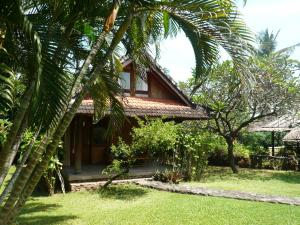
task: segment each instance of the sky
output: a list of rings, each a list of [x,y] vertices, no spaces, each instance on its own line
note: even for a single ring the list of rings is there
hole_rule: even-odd
[[[267,28],[275,33],[280,30],[277,40],[278,45],[276,50],[296,44],[300,42],[300,0],[247,0],[247,4],[243,7],[242,0],[239,5],[239,9],[247,25],[253,33],[257,33]],[[161,45],[161,53],[159,63],[161,66],[167,68],[170,72],[170,74],[175,81],[183,81],[190,77],[192,69],[195,67],[195,60],[193,50],[188,40],[182,32],[176,38],[163,41]],[[293,52],[292,58],[300,60],[300,47]]]

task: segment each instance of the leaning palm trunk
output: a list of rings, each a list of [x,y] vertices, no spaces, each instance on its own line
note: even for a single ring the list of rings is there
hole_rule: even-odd
[[[20,129],[21,125],[30,103],[32,96],[34,92],[35,82],[32,82],[31,84],[24,94],[23,98],[20,105],[20,108],[17,113],[14,119],[13,124],[8,135],[8,137],[0,153],[0,187],[1,187],[7,174],[9,169],[18,149],[19,148],[13,148],[12,149],[13,145],[17,145],[17,143],[21,141],[22,136],[21,132],[22,133],[24,129]]]
[[[18,202],[14,208],[10,208],[8,212],[11,214],[11,218],[15,217],[21,207],[23,206],[27,199],[32,193],[35,187],[39,181],[48,164],[58,145],[60,140],[71,122],[79,107],[88,89],[88,86],[93,84],[97,77],[97,73],[94,73],[90,79],[86,87],[85,88],[76,99],[69,111],[65,115],[63,119],[57,128],[56,132],[53,136],[52,141],[47,148],[44,156],[42,161],[36,167],[33,173],[27,183],[23,191],[20,195]],[[107,61],[117,45],[121,40],[123,36],[130,24],[131,20],[131,16],[130,14],[119,29],[102,63],[97,69],[99,72],[104,67]],[[0,218],[1,220],[1,213]]]
[[[57,127],[55,133],[52,135],[48,135],[48,137],[32,155],[30,161],[27,166],[21,173],[15,184],[13,189],[0,214],[0,220],[5,222],[7,224],[11,223],[15,218],[19,210],[24,204],[26,200],[31,194],[48,165],[48,164],[58,145],[60,140],[64,134],[67,128],[71,122],[87,92],[88,88],[93,84],[97,77],[97,73],[94,73],[88,82],[78,96],[67,113],[66,112],[61,121]],[[115,36],[107,53],[98,69],[99,70],[103,69],[107,61],[117,45],[121,40],[129,25],[131,21],[131,16],[125,20],[125,21],[119,29]],[[91,59],[85,61],[91,63],[96,54],[99,50],[101,46],[99,45],[95,51],[94,49],[90,52],[94,54]],[[82,76],[88,71],[88,66],[83,66],[80,74],[84,74]],[[41,153],[46,149],[42,162],[38,163],[38,159],[41,157]],[[100,35],[98,40],[103,39],[107,36],[105,35]],[[107,34],[109,31],[106,26],[104,33]],[[50,139],[53,141],[49,144]],[[116,9],[114,8],[114,14]],[[77,82],[81,82],[78,79]]]
[[[33,148],[36,140],[40,132],[40,128],[36,133],[32,140],[31,140],[30,144],[23,157],[19,165],[18,165],[16,170],[13,175],[8,184],[5,188],[3,192],[1,193],[0,200],[0,205],[2,205],[5,199],[12,190],[15,183],[17,179],[20,174],[22,169],[25,165],[27,160],[30,155]]]

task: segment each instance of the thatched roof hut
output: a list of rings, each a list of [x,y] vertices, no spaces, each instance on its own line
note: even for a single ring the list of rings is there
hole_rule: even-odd
[[[249,131],[252,132],[283,132],[290,131],[295,127],[300,124],[300,117],[298,116],[285,115],[278,118],[271,120],[265,121],[261,123],[255,125],[249,128]]]
[[[286,142],[300,142],[300,127],[299,127],[292,129],[289,133],[284,136],[283,141]]]

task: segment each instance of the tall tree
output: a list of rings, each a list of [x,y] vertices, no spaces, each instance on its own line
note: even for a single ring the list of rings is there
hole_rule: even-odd
[[[257,40],[258,44],[257,53],[259,56],[268,56],[273,53],[275,52],[277,45],[277,40],[276,40],[279,33],[279,30],[275,35],[273,32],[269,32],[269,30],[267,29],[265,30],[260,32],[257,36]]]
[[[241,79],[240,75],[233,67],[232,62],[228,61],[214,67],[206,81],[203,84],[195,93],[193,98],[195,102],[201,105],[205,108],[212,118],[208,123],[208,128],[212,130],[224,138],[227,144],[228,156],[228,162],[234,173],[239,172],[234,161],[234,143],[240,132],[250,124],[262,118],[274,115],[279,115],[283,114],[292,108],[296,106],[295,99],[299,98],[299,82],[293,76],[293,69],[283,66],[281,61],[275,61],[269,58],[262,59],[252,58],[248,60],[248,66],[251,70],[253,75],[256,79],[256,83],[250,88],[245,86]]]

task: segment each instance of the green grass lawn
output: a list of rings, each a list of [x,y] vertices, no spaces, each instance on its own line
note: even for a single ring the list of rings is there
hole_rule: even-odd
[[[248,192],[259,193],[264,193],[273,195],[292,196],[296,197],[300,197],[300,172],[286,171],[260,170],[244,169],[240,169],[239,174],[233,174],[230,168],[220,167],[209,167],[207,171],[205,172],[203,180],[200,182],[190,182],[189,184],[193,186],[207,187],[212,188],[228,190],[236,190]]]
[[[18,219],[19,224],[28,224],[33,225],[40,224],[44,225],[57,224],[88,225],[109,224],[116,225],[120,224],[125,225],[142,225],[153,224],[172,225],[176,224],[181,225],[191,224],[220,225],[256,225],[286,225],[299,224],[300,218],[300,207],[294,206],[283,205],[235,200],[220,198],[196,196],[164,192],[131,185],[123,185],[121,186],[113,186],[110,190],[103,193],[96,192],[85,192],[69,193],[65,195],[59,194],[52,197],[34,197],[29,201]]]

